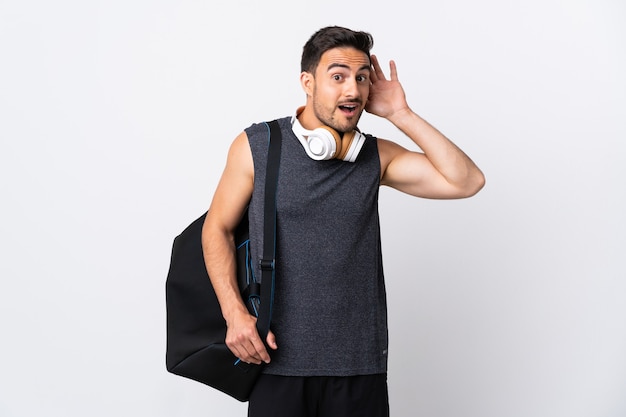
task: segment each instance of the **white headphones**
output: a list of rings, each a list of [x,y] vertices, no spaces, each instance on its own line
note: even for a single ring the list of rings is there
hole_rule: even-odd
[[[292,128],[296,136],[300,141],[306,152],[309,157],[315,160],[320,160],[339,159],[350,162],[355,161],[365,141],[365,136],[356,130],[349,132],[345,132],[343,136],[333,129],[327,126],[322,126],[312,130],[305,129],[300,123],[297,117],[305,107],[300,107],[292,119]]]

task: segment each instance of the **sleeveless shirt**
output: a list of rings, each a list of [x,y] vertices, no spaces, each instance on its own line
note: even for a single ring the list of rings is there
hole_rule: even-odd
[[[276,283],[271,328],[277,338],[278,350],[270,351],[271,361],[264,369],[264,373],[288,376],[346,376],[382,373],[387,371],[388,334],[386,297],[383,272],[378,211],[378,193],[380,181],[380,164],[376,139],[369,134],[355,162],[336,160],[315,161],[309,158],[292,130],[290,116],[278,119],[283,138],[277,192]],[[257,123],[245,129],[251,149],[254,163],[254,188],[249,207],[251,249],[254,261],[262,258],[264,189],[269,135],[267,123]],[[260,279],[261,272],[258,266],[254,276]]]

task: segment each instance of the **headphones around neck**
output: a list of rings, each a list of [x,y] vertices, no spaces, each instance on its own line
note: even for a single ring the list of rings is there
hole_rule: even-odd
[[[354,163],[365,141],[365,135],[361,134],[358,130],[341,134],[328,126],[322,126],[312,130],[305,129],[300,123],[297,117],[305,107],[300,107],[292,119],[292,128],[296,136],[300,141],[306,152],[309,157],[315,160],[321,160],[338,159]]]

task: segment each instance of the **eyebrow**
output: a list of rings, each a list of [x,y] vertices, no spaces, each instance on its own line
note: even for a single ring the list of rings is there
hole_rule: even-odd
[[[334,68],[341,68],[350,69],[350,66],[345,64],[337,63],[333,63],[328,66],[327,71],[328,71]],[[358,70],[361,71],[365,70],[370,71],[371,69],[370,65],[364,65]]]

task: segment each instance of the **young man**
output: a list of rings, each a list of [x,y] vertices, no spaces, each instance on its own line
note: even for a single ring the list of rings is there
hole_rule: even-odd
[[[376,57],[370,54],[373,42],[370,34],[339,27],[326,27],[315,33],[303,47],[300,81],[306,96],[306,104],[292,116],[279,119],[283,139],[277,196],[277,251],[276,290],[271,330],[267,338],[268,351],[257,333],[255,319],[244,306],[236,284],[233,233],[245,209],[249,208],[253,257],[260,260],[262,241],[263,188],[267,153],[267,126],[255,123],[234,139],[229,152],[226,166],[212,201],[203,229],[206,265],[228,327],[226,342],[233,353],[245,362],[267,364],[249,400],[250,417],[339,416],[385,416],[389,414],[387,395],[387,320],[377,203],[379,186],[385,185],[417,197],[441,199],[466,198],[478,192],[484,185],[484,176],[474,163],[453,143],[409,108],[394,62],[390,62],[390,78],[385,76]],[[408,150],[394,142],[359,133],[356,126],[363,111],[385,118],[411,139],[419,150]]]

